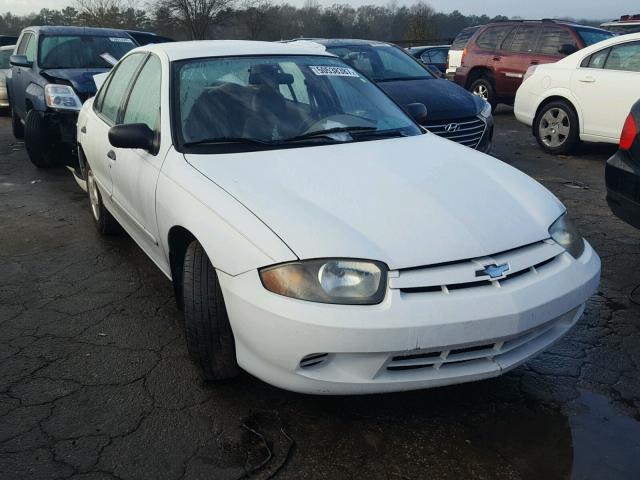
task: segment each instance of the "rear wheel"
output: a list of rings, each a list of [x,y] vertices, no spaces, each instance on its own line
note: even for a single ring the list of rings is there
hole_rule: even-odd
[[[189,352],[194,360],[201,368],[205,379],[210,381],[228,379],[237,376],[240,370],[236,360],[235,344],[217,274],[203,248],[198,242],[194,240],[186,250],[184,261],[182,280],[185,326],[185,335]]]
[[[111,235],[120,232],[120,226],[117,221],[106,208],[103,203],[101,194],[93,172],[89,164],[86,165],[87,190],[93,219],[97,229],[102,235]]]
[[[13,136],[17,139],[24,139],[24,126],[21,121],[19,117],[13,108],[11,108],[12,130]]]
[[[58,164],[56,159],[57,143],[53,138],[53,136],[49,130],[44,117],[41,112],[34,110],[30,110],[27,115],[26,119],[24,132],[25,146],[31,162],[38,168],[48,168]]]
[[[481,76],[473,81],[470,86],[469,91],[473,94],[480,97],[486,101],[491,104],[493,111],[497,106],[497,101],[495,92],[495,88],[492,80],[486,76]]]
[[[559,100],[551,102],[543,107],[536,117],[534,124],[534,133],[539,144],[546,152],[553,154],[567,154],[572,152],[579,143],[579,124],[577,114],[571,105],[565,101]]]

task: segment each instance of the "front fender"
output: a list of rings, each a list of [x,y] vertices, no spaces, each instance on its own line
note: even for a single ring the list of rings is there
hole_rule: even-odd
[[[574,108],[578,116],[580,133],[583,133],[583,113],[577,98],[570,89],[563,87],[557,87],[553,88],[550,88],[544,91],[540,96],[536,105],[534,119],[542,105],[552,98],[563,99],[569,101]],[[535,126],[531,127],[535,129]]]
[[[44,92],[44,88],[38,84],[31,82],[27,87],[25,91],[25,101],[31,104],[33,109],[40,111],[45,111],[46,109]]]
[[[183,155],[171,148],[162,167],[156,190],[156,212],[162,247],[168,262],[169,258],[169,231],[176,226],[183,227],[193,234],[202,245],[215,268],[233,276],[267,265],[297,260],[297,258],[281,239],[250,211],[228,193],[188,164]]]

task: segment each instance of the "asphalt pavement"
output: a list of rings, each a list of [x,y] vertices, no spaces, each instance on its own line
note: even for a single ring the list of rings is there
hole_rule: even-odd
[[[601,289],[589,302],[584,317],[569,335],[544,354],[502,377],[477,383],[407,393],[356,397],[314,397],[278,390],[245,373],[235,380],[221,384],[204,384],[188,355],[170,283],[126,234],[102,239],[92,225],[88,200],[65,169],[38,170],[29,162],[23,144],[12,139],[9,118],[0,118],[0,479],[72,479],[84,480],[143,479],[424,479],[625,479],[640,478],[640,287],[640,232],[613,217],[604,200],[604,163],[615,149],[605,146],[586,146],[574,157],[552,157],[541,152],[527,128],[516,122],[509,108],[497,112],[494,155],[542,182],[565,203],[582,232],[600,254],[603,264]]]

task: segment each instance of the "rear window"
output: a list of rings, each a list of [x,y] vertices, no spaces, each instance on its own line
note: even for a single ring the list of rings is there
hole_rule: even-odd
[[[464,50],[469,40],[473,35],[480,27],[467,27],[456,37],[451,46],[451,50]]]
[[[575,30],[581,38],[585,46],[589,46],[612,37],[615,35],[610,32],[603,30],[593,28],[577,27]]]
[[[498,48],[502,43],[507,34],[515,27],[512,26],[497,26],[493,27],[488,27],[485,31],[481,33],[475,43],[481,48],[489,50],[494,50]]]
[[[538,52],[545,55],[560,55],[559,50],[562,45],[575,45],[575,40],[571,34],[567,29],[557,26],[545,26],[541,32],[538,47]]]
[[[9,59],[12,54],[12,50],[4,50],[0,51],[0,69],[8,69],[10,68]]]

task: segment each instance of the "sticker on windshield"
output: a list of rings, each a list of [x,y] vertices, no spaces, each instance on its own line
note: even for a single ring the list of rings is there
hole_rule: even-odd
[[[109,39],[111,42],[120,43],[132,43],[130,39],[121,37],[109,37]]]
[[[310,70],[317,76],[331,76],[354,77],[359,78],[359,75],[351,68],[345,67],[323,66],[309,66]]]

